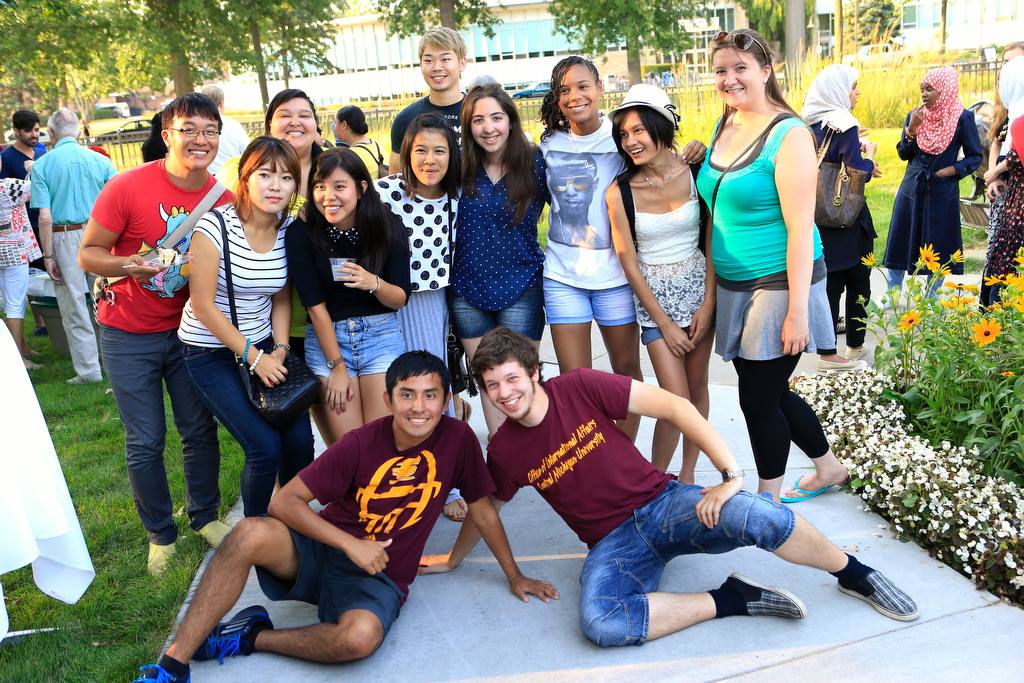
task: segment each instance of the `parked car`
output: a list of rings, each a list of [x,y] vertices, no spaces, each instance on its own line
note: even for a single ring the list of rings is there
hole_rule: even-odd
[[[114,130],[94,136],[94,142],[99,144],[115,142],[119,139],[128,139],[137,141],[141,141],[144,137],[148,135],[152,126],[150,117],[142,117],[125,123]]]
[[[39,142],[49,147],[50,139],[48,133],[48,129],[46,128],[45,123],[40,126],[39,135]],[[9,145],[14,143],[14,134],[13,129],[8,129],[5,134],[5,144]]]
[[[95,106],[96,118],[128,118],[131,114],[127,102],[115,102],[113,103],[97,103]]]
[[[545,81],[543,82],[537,82],[524,89],[517,91],[512,94],[512,99],[518,99],[542,97],[550,91],[550,83]]]

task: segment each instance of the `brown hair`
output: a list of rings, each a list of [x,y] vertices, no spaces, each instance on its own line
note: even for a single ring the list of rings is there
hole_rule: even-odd
[[[488,83],[471,88],[464,100],[461,112],[461,128],[463,132],[462,185],[464,193],[471,196],[476,194],[476,178],[484,163],[484,153],[472,135],[471,126],[476,103],[485,98],[495,99],[509,120],[509,132],[504,154],[505,175],[510,203],[516,207],[514,227],[522,222],[536,194],[536,183],[534,171],[534,157],[536,148],[527,138],[514,102],[504,89],[497,83]]]
[[[770,71],[768,79],[765,85],[765,92],[769,102],[777,108],[799,117],[796,111],[786,102],[776,76],[773,64],[776,56],[767,46],[765,39],[756,31],[752,29],[739,29],[730,33],[728,38],[720,44],[716,44],[712,47],[711,54],[712,59],[717,52],[726,49],[731,49],[751,55],[761,67],[768,67]],[[723,104],[723,112],[720,125],[711,143],[713,147],[729,118],[735,110],[727,104]],[[749,36],[752,40],[747,50],[741,50],[731,38],[742,34]]]
[[[1008,118],[1008,111],[1001,99],[999,91],[1001,68],[996,71],[994,90],[993,112],[990,127],[986,136],[988,140],[994,142],[998,140],[1001,128]],[[1011,50],[1020,50],[1024,51],[1024,41],[1016,41],[1008,44],[1003,50],[1003,54]]]
[[[509,361],[516,361],[531,375],[536,369],[539,373],[540,363],[539,354],[533,343],[526,337],[510,330],[505,327],[496,327],[484,334],[477,349],[472,358],[471,369],[478,383],[483,384],[482,373]]]
[[[298,192],[298,185],[301,181],[301,167],[296,153],[290,144],[270,136],[261,136],[254,139],[247,147],[240,158],[235,203],[236,210],[240,220],[244,220],[252,212],[252,202],[249,196],[248,183],[250,176],[264,165],[268,165],[274,170],[284,170],[291,174],[295,182],[295,187],[287,203],[288,208],[292,205]],[[276,227],[279,230],[288,217],[287,210],[281,212]]]

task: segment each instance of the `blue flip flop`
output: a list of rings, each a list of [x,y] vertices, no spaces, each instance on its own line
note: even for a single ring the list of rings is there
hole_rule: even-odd
[[[840,487],[837,485],[830,485],[814,490],[806,490],[799,487],[801,476],[794,482],[792,489],[795,493],[805,494],[798,497],[780,497],[781,503],[797,503],[812,499],[822,494]]]

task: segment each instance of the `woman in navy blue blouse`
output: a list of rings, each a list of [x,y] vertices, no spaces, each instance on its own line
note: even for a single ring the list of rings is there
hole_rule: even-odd
[[[504,326],[532,339],[539,345],[544,327],[542,276],[544,257],[537,240],[537,224],[544,205],[550,199],[546,181],[546,165],[540,153],[525,135],[515,105],[507,93],[495,82],[472,87],[463,102],[461,122],[463,148],[462,171],[463,194],[460,205],[455,255],[453,312],[456,331],[469,357],[473,355],[483,335],[495,327]],[[481,393],[488,430],[492,435],[504,419]]]
[[[894,205],[884,260],[890,289],[901,287],[905,274],[916,272],[920,247],[932,244],[942,264],[947,263],[954,252],[963,249],[959,208],[959,180],[973,172],[981,162],[982,150],[973,112],[964,109],[959,96],[956,70],[951,67],[941,67],[929,71],[920,82],[922,104],[908,114],[897,150],[899,157],[908,162]],[[952,274],[963,274],[963,263],[952,263]],[[965,157],[957,159],[961,149]],[[935,278],[936,287],[942,278]]]
[[[859,260],[873,250],[873,241],[876,235],[869,209],[866,204],[852,225],[843,227],[819,225],[827,271],[827,293],[834,325],[838,323],[840,297],[846,292],[846,358],[837,355],[834,348],[819,351],[819,370],[851,370],[863,366],[858,362],[864,355],[865,325],[861,320],[867,317],[861,300],[870,298],[870,269]],[[857,88],[858,72],[848,65],[829,65],[819,73],[808,91],[801,116],[811,127],[819,150],[824,149],[823,161],[837,163],[866,172],[868,179],[882,175],[873,160],[877,144],[867,139],[861,141],[859,122],[850,111],[856,106],[861,91]]]

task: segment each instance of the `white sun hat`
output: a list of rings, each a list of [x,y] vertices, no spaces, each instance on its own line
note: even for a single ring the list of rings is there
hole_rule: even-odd
[[[650,84],[642,83],[630,87],[622,103],[610,111],[609,115],[614,117],[617,112],[630,108],[643,106],[654,110],[666,118],[672,125],[674,130],[678,128],[679,116],[676,112],[676,106],[672,104],[667,93],[661,88]]]

